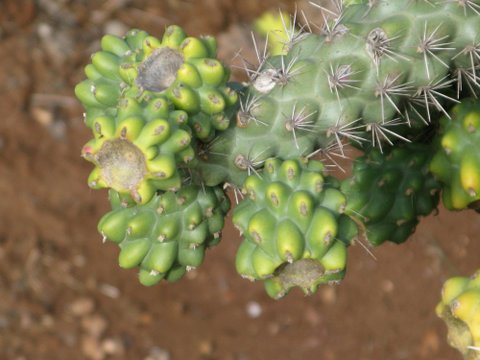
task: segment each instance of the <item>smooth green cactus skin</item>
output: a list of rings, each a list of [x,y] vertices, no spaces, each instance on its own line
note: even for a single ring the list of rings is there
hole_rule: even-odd
[[[347,199],[339,190],[337,181],[323,176],[323,166],[320,162],[312,160],[307,163],[296,160],[281,161],[276,159],[268,159],[260,176],[252,175],[246,179],[243,187],[246,197],[235,208],[232,219],[234,224],[240,231],[244,238],[236,257],[236,269],[244,277],[251,280],[265,280],[265,286],[268,294],[275,299],[285,296],[293,286],[298,286],[307,294],[315,292],[319,284],[340,281],[344,276],[346,264],[346,248],[356,235],[356,224],[343,214]]]
[[[110,192],[110,199],[113,209],[100,220],[98,228],[104,239],[117,243],[120,247],[119,264],[122,268],[140,268],[139,279],[142,284],[149,286],[157,283],[164,278],[170,281],[175,281],[182,277],[185,272],[201,265],[204,259],[206,249],[217,244],[220,240],[221,231],[224,225],[224,218],[230,207],[230,202],[221,188],[199,187],[192,185],[183,186],[178,192],[167,192],[154,196],[151,201],[144,205],[133,204],[130,199],[112,190]]]
[[[454,277],[447,280],[444,285],[442,291],[442,298],[436,309],[437,315],[444,320],[448,328],[448,338],[450,345],[461,352],[465,360],[480,360],[480,270],[470,278],[464,277]]]
[[[440,120],[441,134],[437,151],[430,166],[431,171],[443,184],[442,200],[445,207],[451,210],[461,210],[470,207],[478,210],[478,200],[480,200],[480,105],[477,100],[463,100],[462,103],[454,107],[451,112],[451,117],[444,117]]]
[[[421,216],[426,216],[436,209],[439,199],[440,185],[429,172],[429,166],[432,155],[432,146],[428,144],[416,143],[403,143],[398,145],[387,152],[381,153],[379,149],[374,148],[366,152],[364,156],[357,158],[353,165],[352,176],[342,182],[341,189],[349,201],[345,212],[364,224],[364,232],[369,243],[376,246],[388,240],[397,243],[402,243],[413,233]]]

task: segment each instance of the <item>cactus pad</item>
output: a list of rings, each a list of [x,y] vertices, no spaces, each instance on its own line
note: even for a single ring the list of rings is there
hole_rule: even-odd
[[[466,360],[480,360],[480,270],[470,278],[464,277],[453,277],[446,281],[442,290],[442,299],[436,308],[437,315],[444,320],[448,328],[448,337],[450,345],[460,351]]]

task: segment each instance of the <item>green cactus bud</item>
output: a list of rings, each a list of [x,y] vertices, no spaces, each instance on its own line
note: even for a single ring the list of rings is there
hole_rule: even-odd
[[[302,233],[295,223],[287,219],[282,221],[278,224],[276,240],[277,251],[281,259],[290,263],[301,258],[304,253],[305,244],[304,237]]]
[[[166,241],[164,242],[159,242],[153,243],[149,251],[145,256],[141,264],[143,268],[155,271],[159,273],[165,273],[169,271],[177,258],[178,246],[178,242],[174,241]]]
[[[133,268],[139,265],[142,261],[145,256],[148,252],[151,246],[151,242],[149,239],[143,238],[144,239],[128,240],[123,241],[120,245],[121,249],[119,257],[119,266],[125,269]]]
[[[120,61],[118,56],[110,52],[104,51],[100,51],[92,55],[92,63],[100,74],[105,77],[114,80],[119,80],[119,61]]]
[[[139,274],[139,281],[142,285],[147,286],[152,286],[156,284],[162,279],[164,278],[165,274],[159,273],[155,271],[151,270],[140,269]]]

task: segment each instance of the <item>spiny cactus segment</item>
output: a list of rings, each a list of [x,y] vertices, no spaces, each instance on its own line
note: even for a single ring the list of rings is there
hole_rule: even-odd
[[[385,1],[356,3],[326,12],[326,22],[320,35],[309,33],[307,28],[291,33],[285,45],[287,53],[269,57],[267,49],[258,51],[259,67],[246,69],[250,79],[249,86],[242,91],[235,124],[208,143],[206,156],[194,165],[199,174],[206,183],[213,186],[226,181],[240,186],[248,173],[262,167],[265,160],[271,157],[290,159],[310,156],[320,151],[334,152],[343,155],[344,142],[352,142],[361,147],[375,146],[382,150],[398,141],[412,141],[424,127],[431,125],[440,114],[449,116],[448,109],[462,97],[478,90],[477,73],[480,60],[478,33],[480,18],[476,11],[463,2],[389,0]]]
[[[120,266],[140,268],[140,281],[149,286],[163,279],[176,280],[203,261],[205,249],[217,243],[229,205],[222,189],[234,188],[238,203],[232,220],[244,237],[237,253],[236,268],[246,278],[264,281],[268,295],[278,299],[295,287],[312,294],[320,284],[340,281],[345,273],[348,246],[358,234],[365,235],[373,246],[387,241],[404,242],[414,230],[420,218],[436,209],[439,189],[443,186],[443,202],[450,208],[475,207],[479,195],[476,137],[478,106],[466,96],[478,96],[480,57],[480,2],[472,1],[335,0],[330,8],[314,4],[325,20],[319,35],[311,33],[311,24],[297,25],[297,18],[264,19],[262,31],[269,33],[268,24],[283,25],[273,54],[254,43],[259,65],[245,68],[250,80],[245,84],[228,83],[229,71],[216,57],[216,41],[211,37],[189,37],[179,26],[168,26],[161,40],[140,30],[131,30],[123,38],[107,35],[101,41],[101,50],[92,56],[92,62],[84,68],[87,78],[74,89],[85,108],[85,122],[95,137],[84,146],[81,154],[96,166],[89,178],[91,188],[110,187],[112,210],[100,221],[99,232],[120,246]],[[348,142],[366,153],[354,163],[352,176],[341,182],[325,174],[325,166],[313,159],[316,155],[345,157]],[[433,148],[440,145],[431,164]],[[463,103],[450,112],[450,108],[459,102]],[[439,127],[443,137],[436,139]]]
[[[480,270],[470,278],[466,277],[454,277],[447,280],[444,285],[442,291],[442,298],[436,309],[437,315],[444,320],[448,328],[448,338],[450,345],[461,352],[465,360],[480,360]]]

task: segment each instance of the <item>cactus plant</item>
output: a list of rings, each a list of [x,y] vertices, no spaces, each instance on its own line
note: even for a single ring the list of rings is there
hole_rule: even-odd
[[[91,188],[110,187],[113,210],[100,221],[99,230],[108,239],[120,244],[120,266],[140,268],[140,281],[149,286],[163,278],[174,280],[203,261],[204,249],[217,242],[228,206],[221,188],[232,188],[238,203],[232,218],[244,237],[235,260],[238,272],[246,278],[264,281],[268,295],[280,299],[295,285],[312,294],[321,283],[337,282],[344,276],[347,248],[358,235],[364,235],[373,246],[388,240],[398,243],[405,241],[423,216],[437,207],[439,191],[447,208],[474,207],[478,198],[476,140],[478,104],[465,98],[478,96],[480,5],[477,1],[334,0],[332,10],[313,3],[324,14],[325,22],[320,34],[310,33],[309,26],[295,27],[295,19],[282,21],[283,31],[271,54],[256,47],[259,64],[256,68],[246,67],[249,83],[229,82],[229,69],[216,58],[216,43],[212,37],[190,37],[178,26],[168,26],[161,40],[140,30],[131,30],[122,38],[106,35],[85,71],[87,79],[75,87],[77,96],[85,107],[85,121],[95,137],[83,147],[82,155],[96,165],[88,181]],[[342,182],[325,174],[325,166],[313,157],[344,157],[349,143],[365,154],[355,161],[352,175]]]

